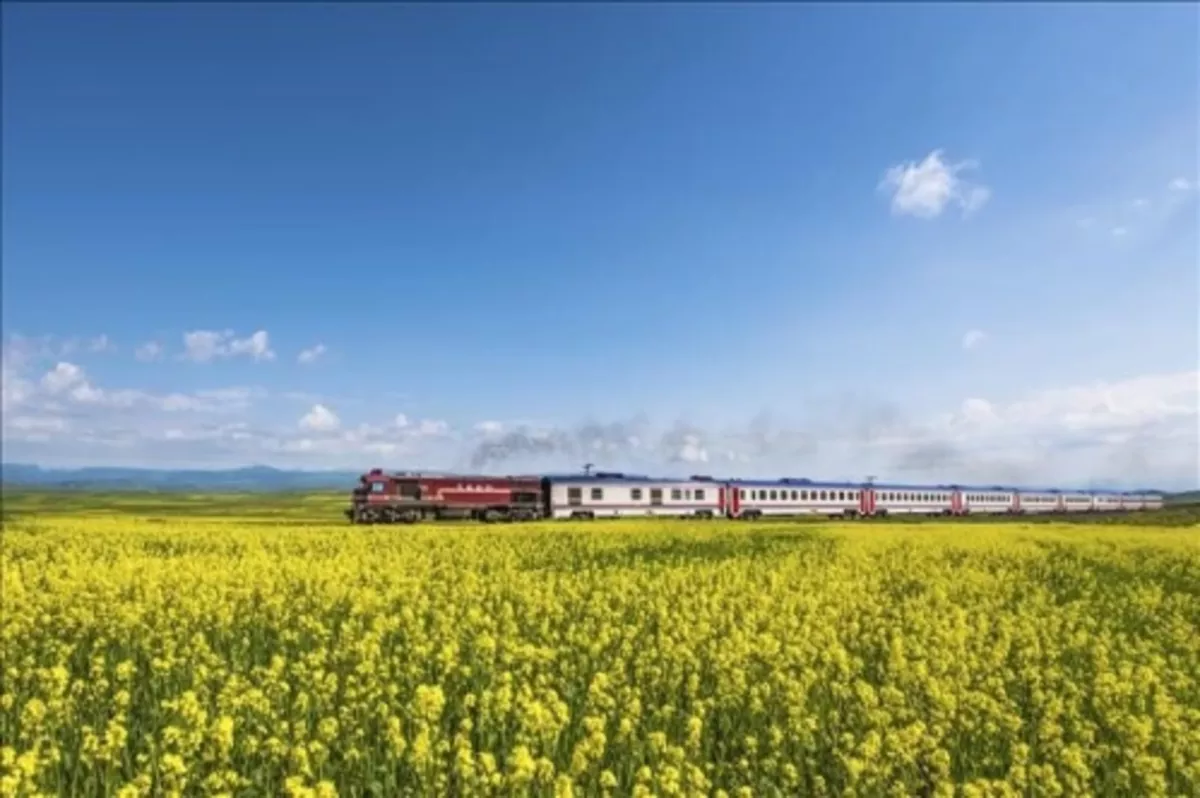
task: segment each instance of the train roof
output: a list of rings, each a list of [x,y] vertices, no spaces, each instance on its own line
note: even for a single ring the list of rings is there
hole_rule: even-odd
[[[658,476],[611,471],[598,471],[587,474],[577,472],[563,473],[504,475],[458,474],[434,471],[391,471],[375,468],[366,473],[364,477],[384,476],[392,478],[505,480],[528,481],[547,479],[553,482],[568,483],[623,482],[645,484],[715,483],[749,487],[800,487],[861,489],[865,487],[886,490],[938,491],[955,490],[978,492],[988,491],[1055,494],[1080,494],[1114,496],[1161,496],[1163,491],[1155,489],[1122,490],[1107,488],[1063,488],[1002,485],[970,485],[947,483],[929,483],[923,484],[845,480],[818,480],[800,477],[783,477],[774,479],[721,477],[695,474],[686,477]]]
[[[825,480],[814,480],[806,478],[752,479],[738,479],[734,478],[725,481],[740,486],[763,487],[823,487],[846,488],[863,488],[865,483],[849,481]]]
[[[716,480],[710,476],[694,475],[687,477],[655,477],[639,474],[629,474],[622,472],[605,472],[601,471],[588,474],[573,473],[563,474],[549,474],[543,475],[552,482],[566,483],[573,482],[585,483],[602,482],[608,483],[623,482],[645,484],[674,484],[694,482],[706,484],[723,481]]]

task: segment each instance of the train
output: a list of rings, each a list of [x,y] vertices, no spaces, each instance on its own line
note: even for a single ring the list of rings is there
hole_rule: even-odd
[[[345,514],[353,524],[406,523],[446,519],[510,522],[550,519],[590,519],[632,517],[676,517],[754,519],[769,517],[816,516],[850,519],[882,518],[889,516],[946,516],[1116,512],[1159,509],[1163,506],[1162,494],[1154,491],[1039,489],[998,486],[936,485],[859,483],[789,478],[771,480],[720,478],[697,474],[684,479],[660,478],[616,472],[518,476],[492,476],[388,472],[376,467],[360,476]]]

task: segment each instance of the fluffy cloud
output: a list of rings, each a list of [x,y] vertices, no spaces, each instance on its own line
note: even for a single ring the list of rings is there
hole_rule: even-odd
[[[1193,188],[1194,184],[1187,179],[1182,177],[1179,177],[1174,179],[1169,183],[1168,188],[1173,191],[1185,192],[1190,190]]]
[[[447,422],[441,420],[423,419],[417,425],[415,430],[417,435],[429,437],[445,436],[449,430],[449,426]]]
[[[319,343],[310,348],[302,350],[299,354],[297,359],[300,364],[311,364],[323,356],[327,351],[326,345]]]
[[[217,359],[244,356],[256,361],[275,360],[275,354],[269,344],[269,334],[262,329],[245,338],[235,338],[232,330],[217,331],[207,330],[197,330],[185,333],[183,337],[184,347],[183,358],[199,363],[206,363]]]
[[[965,216],[981,208],[990,197],[990,189],[984,185],[968,182],[960,174],[977,167],[977,163],[969,160],[953,164],[944,162],[941,149],[930,152],[920,163],[910,161],[892,166],[885,173],[878,186],[880,191],[891,195],[891,211],[897,215],[908,215],[928,219],[939,217],[950,203],[959,206]]]
[[[135,389],[107,389],[95,386],[83,368],[71,362],[59,361],[35,382],[27,379],[16,372],[7,370],[4,374],[5,409],[16,411],[31,407],[39,412],[50,411],[78,414],[81,408],[136,409],[140,411],[221,413],[245,410],[262,391],[242,387],[202,390],[191,393],[156,393]]]
[[[54,368],[43,376],[41,382],[42,387],[52,395],[56,395],[74,387],[87,384],[81,368],[69,362],[59,362]]]
[[[320,432],[334,431],[341,426],[340,418],[328,408],[321,404],[315,404],[310,411],[300,419],[299,424],[301,429]]]

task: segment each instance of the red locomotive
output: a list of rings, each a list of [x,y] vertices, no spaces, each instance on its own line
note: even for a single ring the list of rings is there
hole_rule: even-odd
[[[491,522],[534,520],[545,516],[543,478],[451,475],[442,476],[400,473],[386,473],[379,469],[373,469],[359,478],[360,485],[353,490],[350,507],[346,511],[347,518],[356,523],[412,523],[428,519],[473,519]]]

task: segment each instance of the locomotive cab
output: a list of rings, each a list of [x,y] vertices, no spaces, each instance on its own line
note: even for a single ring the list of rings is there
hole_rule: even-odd
[[[352,490],[350,506],[344,513],[350,521],[369,523],[398,520],[417,520],[420,516],[419,511],[408,505],[422,501],[422,489],[419,477],[400,476],[385,474],[378,468],[359,477],[359,485]]]

